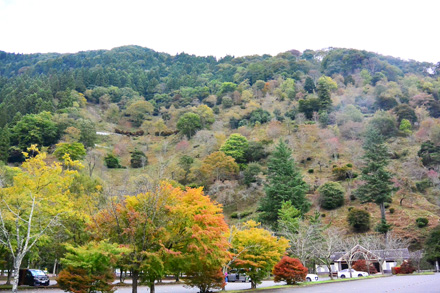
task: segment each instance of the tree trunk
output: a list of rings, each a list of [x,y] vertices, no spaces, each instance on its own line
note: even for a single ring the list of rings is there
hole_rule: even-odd
[[[17,293],[18,291],[19,276],[19,272],[22,260],[22,257],[19,253],[14,259],[14,271],[13,278],[12,291],[13,293]]]
[[[6,285],[11,285],[11,281],[12,271],[13,267],[12,269],[12,265],[9,259],[8,264],[8,269],[7,280]]]
[[[327,264],[328,272],[329,270],[329,275],[332,281],[334,279],[333,276],[332,269],[331,268],[331,264]]]
[[[381,204],[380,202],[381,217],[384,221],[386,221],[385,210],[385,206],[383,202]]]
[[[251,289],[256,289],[256,285],[257,285],[255,281],[251,280]]]
[[[56,275],[57,265],[57,259],[55,259],[54,264],[53,271],[53,275]]]
[[[139,272],[136,270],[135,269],[132,273],[132,293],[137,293],[138,281],[139,276]]]
[[[150,293],[155,293],[155,285],[154,281],[152,282],[151,282],[149,287],[150,289]]]

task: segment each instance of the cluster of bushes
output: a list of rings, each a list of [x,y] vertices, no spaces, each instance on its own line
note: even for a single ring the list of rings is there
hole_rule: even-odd
[[[412,262],[410,261],[405,260],[402,264],[402,265],[395,267],[392,268],[392,274],[412,274],[416,269],[412,264]]]

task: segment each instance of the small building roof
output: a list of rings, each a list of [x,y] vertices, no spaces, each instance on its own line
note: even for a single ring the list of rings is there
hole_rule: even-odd
[[[354,256],[356,254],[364,256],[370,260],[374,260],[383,259],[386,261],[405,260],[410,258],[410,254],[407,248],[394,249],[374,250],[368,250],[358,244],[351,249],[351,256]],[[345,261],[350,257],[350,252],[336,252],[330,257],[334,262],[338,262]]]

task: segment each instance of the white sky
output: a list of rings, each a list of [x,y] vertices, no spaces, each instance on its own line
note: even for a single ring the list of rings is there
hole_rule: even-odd
[[[211,55],[219,57],[229,54],[237,56],[267,53],[273,55],[292,49],[300,50],[339,47],[362,49],[405,59],[434,62],[440,61],[439,21],[440,1],[436,0],[379,0],[362,1],[358,0],[263,0],[146,0],[0,0],[0,50],[17,53],[58,52],[62,53],[111,48],[126,45],[137,45],[172,54],[183,52],[202,56]]]

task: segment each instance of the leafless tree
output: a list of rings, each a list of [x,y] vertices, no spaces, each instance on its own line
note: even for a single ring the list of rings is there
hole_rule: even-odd
[[[89,176],[92,177],[95,167],[102,162],[102,153],[95,149],[88,149],[87,155],[85,157],[85,162],[87,166],[89,172]]]
[[[329,272],[330,279],[333,279],[333,277],[331,265],[334,261],[332,257],[336,252],[340,251],[343,247],[342,240],[343,242],[343,234],[342,230],[332,227],[331,227],[323,231],[323,236],[320,241],[317,241],[313,247],[314,249],[313,253],[317,260],[321,263],[326,266]]]

